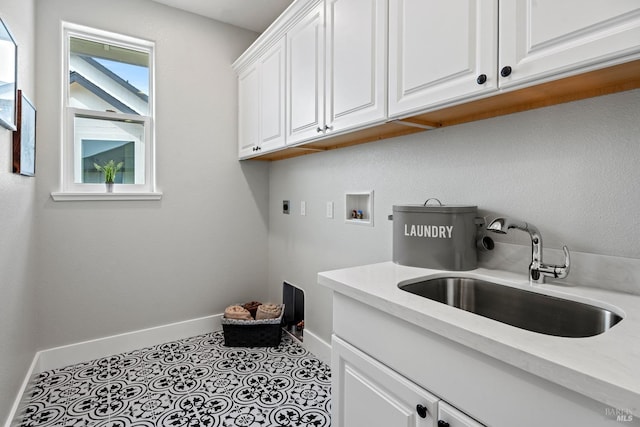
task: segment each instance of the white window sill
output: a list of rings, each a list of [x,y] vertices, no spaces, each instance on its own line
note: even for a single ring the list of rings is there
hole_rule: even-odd
[[[79,192],[52,192],[51,195],[54,201],[58,202],[73,201],[148,201],[159,200],[163,197],[163,192],[150,192],[146,193],[142,192],[131,193],[121,193],[115,192],[111,193]]]

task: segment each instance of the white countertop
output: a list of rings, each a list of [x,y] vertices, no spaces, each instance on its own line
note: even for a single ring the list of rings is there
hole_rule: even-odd
[[[585,287],[548,284],[531,286],[526,276],[497,270],[479,269],[463,272],[451,272],[402,266],[389,262],[318,273],[318,282],[324,286],[461,344],[623,411],[640,417],[640,296]],[[507,285],[597,305],[623,315],[623,320],[605,333],[593,337],[571,338],[549,336],[524,330],[430,300],[398,289],[398,283],[417,279],[443,277],[452,275],[479,278]]]

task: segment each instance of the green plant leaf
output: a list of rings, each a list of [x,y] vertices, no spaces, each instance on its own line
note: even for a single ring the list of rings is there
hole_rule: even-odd
[[[112,159],[105,163],[101,166],[96,163],[94,163],[95,168],[99,171],[104,173],[105,183],[114,183],[116,173],[122,168],[124,163],[122,161],[115,165],[115,161]]]

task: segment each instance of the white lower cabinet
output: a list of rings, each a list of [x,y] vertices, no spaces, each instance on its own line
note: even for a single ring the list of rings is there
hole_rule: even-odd
[[[614,408],[532,374],[404,320],[402,312],[390,313],[339,293],[334,293],[333,304],[332,367],[332,427],[476,427],[484,425],[494,427],[564,427],[568,426],[603,427],[640,426],[640,420],[636,417],[621,424],[617,419]],[[419,415],[418,404],[426,409],[425,418]]]
[[[482,427],[483,425],[479,423],[457,409],[443,401],[438,402],[438,427]]]
[[[334,335],[332,341],[332,406],[333,410],[332,423],[333,427],[356,427],[360,426],[375,427],[477,427],[482,425],[440,399]]]

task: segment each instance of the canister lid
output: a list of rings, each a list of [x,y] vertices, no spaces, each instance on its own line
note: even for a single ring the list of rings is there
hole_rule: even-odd
[[[477,213],[477,206],[467,205],[446,205],[442,204],[438,201],[438,204],[427,204],[431,200],[436,200],[438,199],[429,199],[425,204],[407,205],[393,205],[393,212],[407,212],[430,213]]]

